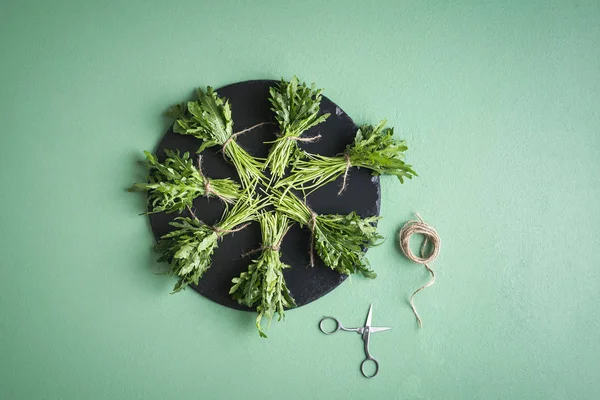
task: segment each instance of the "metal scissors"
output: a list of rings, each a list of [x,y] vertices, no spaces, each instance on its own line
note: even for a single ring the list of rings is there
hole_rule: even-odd
[[[379,371],[379,364],[377,360],[371,356],[369,349],[370,333],[382,332],[391,329],[390,327],[371,327],[372,311],[372,305],[371,303],[366,319],[364,327],[354,328],[345,328],[336,318],[328,316],[322,318],[319,324],[319,327],[322,332],[328,335],[336,332],[340,330],[350,332],[355,332],[361,335],[364,343],[365,359],[361,362],[360,369],[364,377],[371,378],[375,377]],[[372,375],[368,375],[364,370],[365,364],[369,361],[373,362],[375,366],[375,370]],[[323,328],[323,323],[327,320],[331,320],[335,322],[336,326],[334,330],[328,331]]]

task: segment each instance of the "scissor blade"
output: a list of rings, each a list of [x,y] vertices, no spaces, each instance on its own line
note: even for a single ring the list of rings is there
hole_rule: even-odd
[[[369,309],[365,324],[366,327],[370,327],[372,318],[372,304],[371,304]]]
[[[372,327],[368,330],[372,333],[374,333],[386,331],[392,329],[389,327]]]

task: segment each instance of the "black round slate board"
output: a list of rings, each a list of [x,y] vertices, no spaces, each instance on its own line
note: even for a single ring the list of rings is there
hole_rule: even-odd
[[[346,277],[330,269],[316,255],[314,267],[310,267],[308,254],[310,233],[306,227],[301,229],[298,224],[294,224],[287,234],[282,244],[282,260],[292,267],[283,271],[286,282],[298,306],[307,304],[325,295],[343,282]],[[229,294],[232,279],[247,269],[251,256],[244,259],[241,255],[260,246],[261,239],[259,223],[255,222],[243,230],[223,237],[213,256],[212,266],[204,275],[197,286],[191,286],[200,294],[222,305],[236,309],[251,310],[237,303]],[[348,176],[348,186],[342,195],[337,195],[342,183],[342,177],[328,184],[308,196],[307,202],[314,211],[320,214],[346,214],[354,211],[363,217],[379,215],[380,197],[379,177],[372,177],[369,170],[352,168]],[[217,90],[218,94],[229,99],[234,123],[234,132],[240,131],[261,122],[275,121],[269,100],[269,88],[278,82],[270,80],[254,80],[229,85]],[[327,121],[303,133],[305,137],[321,134],[323,138],[313,143],[299,143],[300,147],[312,153],[333,156],[342,152],[347,144],[353,141],[357,128],[352,119],[328,98],[322,97],[321,112],[331,114]],[[267,124],[239,136],[236,140],[251,154],[258,157],[266,157],[270,146],[262,142],[273,140],[278,129],[276,124]],[[203,151],[203,172],[210,178],[233,178],[239,181],[235,169],[223,157],[218,146]],[[181,152],[195,153],[201,144],[200,140],[190,136],[176,134],[170,129],[162,139],[156,152],[160,160],[164,160],[164,149],[177,149]],[[208,225],[219,221],[225,208],[219,200],[201,197],[194,201],[195,214]],[[149,216],[153,232],[156,240],[173,229],[169,224],[178,214],[156,213]]]

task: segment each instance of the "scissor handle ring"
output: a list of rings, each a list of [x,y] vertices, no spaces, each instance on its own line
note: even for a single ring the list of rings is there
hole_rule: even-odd
[[[361,372],[364,377],[369,379],[374,377],[378,374],[379,370],[379,363],[375,359],[371,357],[366,357],[362,362],[360,366],[360,368]],[[366,361],[370,361],[374,362],[375,366],[375,370],[373,374],[369,375],[365,372],[364,368]]]
[[[324,317],[320,320],[319,327],[320,329],[323,333],[328,335],[337,332],[342,326],[339,321],[335,318],[331,317]],[[322,325],[325,320],[331,320],[335,322],[336,326],[334,330],[330,331],[325,330]]]

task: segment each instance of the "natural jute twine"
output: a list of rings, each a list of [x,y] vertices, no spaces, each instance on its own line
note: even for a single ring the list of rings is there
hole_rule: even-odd
[[[343,154],[346,162],[346,166],[345,171],[343,177],[343,183],[341,188],[338,193],[338,195],[341,195],[344,190],[346,189],[347,185],[347,178],[349,171],[349,170],[352,166],[350,159],[350,158],[347,154]]]
[[[215,233],[219,239],[222,239],[223,235],[229,233],[233,233],[238,232],[250,225],[250,223],[246,223],[234,229],[223,229],[215,225],[210,227]]]
[[[399,244],[405,256],[414,262],[424,265],[430,273],[432,277],[430,281],[415,291],[411,296],[409,301],[420,328],[422,326],[422,322],[414,304],[413,299],[416,294],[427,287],[432,286],[435,282],[435,272],[428,264],[432,263],[438,256],[440,251],[441,241],[437,231],[431,226],[425,223],[417,212],[418,220],[413,220],[409,221],[401,228],[399,236]],[[425,237],[420,250],[420,257],[413,254],[410,248],[410,239],[413,234],[421,234]],[[425,252],[429,243],[431,243],[432,250],[429,256],[425,257]]]
[[[203,178],[205,194],[205,197],[209,198],[211,194],[224,202],[229,204],[233,204],[233,200],[222,196],[212,188],[209,178],[203,174],[202,169],[202,156],[198,155],[197,163],[198,165],[198,171],[201,177]]]
[[[222,149],[223,157],[225,157],[225,150],[228,144],[238,136],[246,133],[258,127],[269,124],[275,124],[272,122],[268,121],[266,122],[262,122],[240,131],[233,133],[225,142],[222,146]]]
[[[279,252],[281,248],[281,245],[285,236],[289,230],[291,226],[288,226],[279,240],[274,244],[270,246],[267,246],[263,245],[260,247],[242,254],[242,257],[246,257],[257,252],[267,250],[271,250],[277,252]]]

